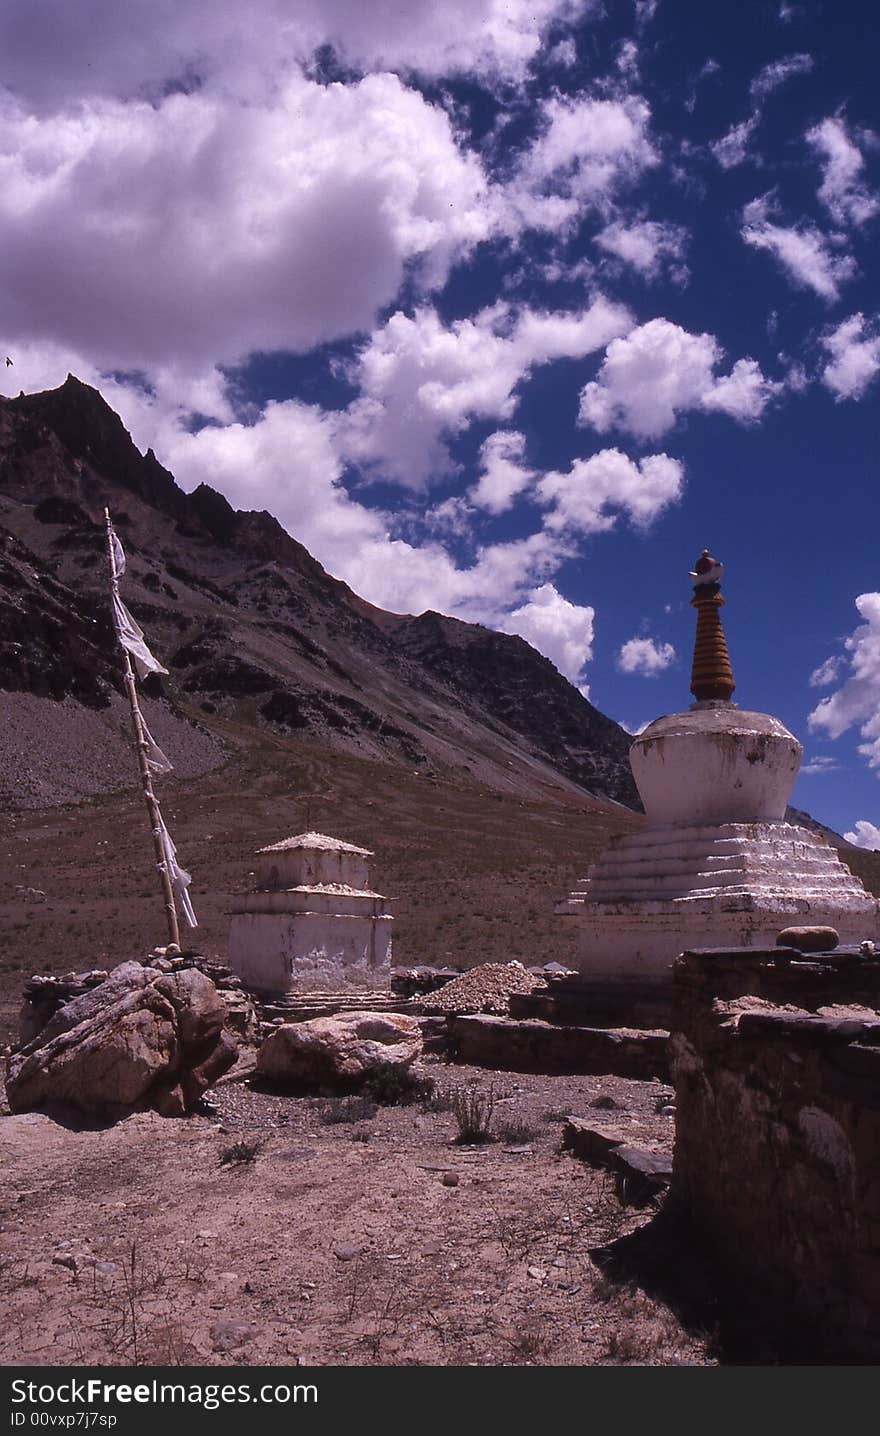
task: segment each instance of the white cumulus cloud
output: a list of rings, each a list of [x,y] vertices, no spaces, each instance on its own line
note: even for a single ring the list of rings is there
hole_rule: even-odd
[[[478,483],[470,492],[471,501],[478,507],[494,514],[499,514],[511,508],[516,497],[532,484],[536,472],[523,464],[526,442],[524,433],[509,430],[496,432],[487,437],[480,449],[481,468]]]
[[[656,438],[672,428],[680,414],[693,409],[720,410],[744,422],[757,420],[781,385],[767,380],[754,360],[740,359],[728,375],[719,377],[714,373],[724,354],[711,334],[692,334],[664,318],[657,318],[610,342],[597,379],[587,384],[581,394],[580,421],[604,432],[616,426],[643,438]]]
[[[860,150],[850,137],[845,122],[838,116],[827,118],[807,132],[807,140],[822,159],[823,176],[818,195],[837,225],[861,226],[876,215],[880,206],[878,195],[867,187],[863,180],[864,159]]]
[[[631,267],[645,278],[655,278],[665,266],[671,269],[673,277],[680,280],[687,276],[682,262],[686,245],[686,232],[683,227],[674,224],[642,220],[634,220],[628,223],[618,220],[606,226],[596,237],[596,243],[605,251]]]
[[[416,612],[432,609],[493,626],[557,569],[567,551],[560,539],[542,530],[517,540],[480,547],[472,563],[460,565],[441,542],[413,544],[400,537],[389,514],[361,505],[344,487],[335,416],[295,401],[270,404],[255,423],[208,426],[195,433],[178,430],[175,440],[168,439],[161,457],[188,491],[202,481],[220,489],[233,504],[244,509],[267,509],[334,574],[371,602],[395,611]]]
[[[371,336],[352,371],[361,393],[346,415],[345,446],[349,458],[376,467],[385,477],[415,489],[450,471],[451,461],[445,442],[478,418],[508,420],[517,409],[517,387],[536,366],[562,358],[580,358],[604,346],[612,335],[626,331],[632,321],[628,310],[599,296],[583,311],[558,314],[499,304],[447,326],[431,307],[421,308],[411,317],[399,311]]]
[[[838,299],[842,285],[855,275],[857,267],[853,255],[835,250],[830,239],[809,223],[787,226],[778,224],[771,218],[772,208],[770,197],[764,196],[749,203],[744,209],[741,236],[748,246],[773,254],[795,287],[810,289],[828,301]]]
[[[811,687],[827,687],[838,680],[844,659],[838,656],[832,656],[826,660],[811,673],[809,681]]]
[[[659,642],[649,637],[634,637],[623,644],[619,651],[616,662],[620,671],[626,674],[650,677],[656,676],[674,663],[677,656],[674,646],[669,643]]]
[[[573,555],[576,535],[611,528],[620,512],[644,527],[680,495],[682,466],[665,455],[650,456],[638,465],[612,450],[573,465],[571,473],[545,476],[536,495],[546,511],[543,527],[523,538],[479,546],[472,561],[461,564],[443,543],[433,538],[419,544],[406,540],[392,515],[363,505],[345,488],[338,416],[295,401],[270,403],[256,421],[207,425],[194,434],[181,425],[165,427],[160,456],[188,491],[202,481],[218,488],[237,508],[270,510],[328,569],[371,602],[398,612],[421,612],[429,608],[500,628],[511,624],[569,676],[578,674],[590,648],[592,613],[562,598],[549,582],[563,561]],[[460,533],[468,521],[467,505],[458,500],[428,512],[427,529]]]
[[[666,508],[680,499],[683,485],[683,465],[665,454],[650,455],[636,462],[617,449],[605,449],[586,459],[575,460],[568,472],[550,471],[537,485],[538,497],[549,507],[544,525],[549,532],[583,534],[604,532],[614,527],[622,511],[636,527],[645,528],[655,521]]]
[[[593,607],[574,604],[561,595],[552,583],[546,583],[530,591],[525,602],[506,616],[499,625],[506,632],[518,634],[552,661],[562,674],[575,683],[582,683],[584,667],[592,657],[595,611]]]
[[[279,71],[310,60],[317,48],[330,44],[349,65],[367,70],[414,69],[430,76],[466,71],[485,79],[523,80],[550,28],[585,17],[595,7],[592,0],[443,0],[407,0],[405,10],[394,0],[258,0],[243,6],[222,5],[211,0],[135,0],[76,0],[5,0],[0,10],[0,75],[12,91],[44,111],[83,95],[134,97],[161,92],[169,82],[188,83],[249,98],[273,82]]]
[[[823,383],[833,391],[837,399],[861,399],[880,368],[880,324],[875,320],[869,323],[862,313],[855,313],[823,338],[823,344],[831,357],[822,374]]]
[[[880,593],[864,593],[856,599],[856,608],[864,621],[845,642],[848,661],[848,675],[840,688],[822,701],[809,715],[809,726],[813,731],[824,730],[833,740],[857,724],[861,736],[865,741],[859,746],[859,752],[867,758],[870,768],[880,768]]]
[[[880,827],[866,820],[857,820],[852,831],[847,832],[843,835],[846,841],[858,847],[871,850],[880,850]]]
[[[561,40],[548,50],[546,56],[548,62],[565,68],[572,68],[577,62],[577,47],[573,38],[568,37]]]
[[[350,85],[319,85],[294,74],[266,99],[246,105],[200,93],[168,95],[160,104],[104,102],[37,119],[7,103],[0,131],[0,282],[4,295],[4,341],[66,344],[85,351],[105,369],[150,369],[173,361],[184,368],[235,362],[254,350],[299,350],[371,327],[378,310],[393,300],[408,270],[426,290],[444,283],[451,267],[492,228],[486,182],[478,159],[460,149],[448,116],[388,73]]]
[[[814,62],[809,54],[797,53],[765,65],[751,81],[750,94],[754,107],[752,113],[744,120],[732,126],[724,136],[709,146],[720,167],[726,170],[738,166],[751,157],[750,147],[752,139],[762,120],[764,102],[770,94],[795,76],[808,73],[814,68]]]
[[[633,181],[660,161],[649,137],[650,111],[646,102],[636,95],[618,99],[555,96],[542,102],[539,133],[524,152],[507,192],[507,201],[519,224],[561,230],[590,208],[604,208],[622,186]]]
[[[760,115],[754,114],[735,125],[722,137],[709,146],[720,167],[726,170],[739,166],[749,157],[751,140],[760,122]]]
[[[38,392],[60,386],[69,373],[99,390],[108,404],[118,413],[140,450],[151,447],[161,454],[177,437],[181,423],[185,423],[194,412],[221,425],[232,422],[236,416],[230,399],[227,378],[215,367],[193,371],[172,361],[152,370],[148,387],[103,372],[84,351],[51,342],[19,342],[11,343],[13,365],[6,367],[0,354],[0,393],[13,397],[20,392]]]
[[[758,73],[750,84],[750,92],[754,100],[760,101],[789,80],[796,76],[809,73],[814,67],[812,56],[807,53],[796,53],[766,64]]]
[[[837,770],[839,766],[837,760],[830,756],[822,755],[816,755],[803,764],[800,770],[801,775],[822,775]]]

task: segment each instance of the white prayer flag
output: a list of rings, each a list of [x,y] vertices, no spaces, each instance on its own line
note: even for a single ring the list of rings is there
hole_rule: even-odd
[[[191,875],[178,865],[176,853],[176,849],[161,815],[159,815],[159,829],[163,848],[173,891],[189,927],[196,928],[198,924],[187,889],[191,882]]]
[[[147,646],[142,630],[121,600],[115,587],[111,595],[114,626],[119,642],[131,655],[140,678],[142,679],[152,672],[167,674],[168,670],[158,661]]]
[[[157,775],[162,775],[173,771],[173,765],[155,741],[141,716],[141,725],[146,747],[146,762],[151,772]]]
[[[124,574],[126,567],[126,556],[120,541],[116,535],[115,531],[111,530],[111,540],[113,551],[117,579]]]

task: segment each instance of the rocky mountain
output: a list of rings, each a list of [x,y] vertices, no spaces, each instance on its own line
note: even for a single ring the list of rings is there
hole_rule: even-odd
[[[537,795],[565,789],[638,807],[627,759],[630,735],[600,713],[524,640],[432,613],[399,616],[374,608],[333,577],[266,512],[236,512],[221,495],[204,485],[186,495],[151,451],[141,456],[120,420],[96,390],[71,377],[57,390],[0,400],[0,691],[68,703],[94,715],[116,705],[122,682],[108,613],[103,510],[108,505],[128,556],[123,596],[169,670],[169,677],[150,681],[159,726],[187,725],[220,742],[246,743],[247,731],[271,731],[405,767],[429,779],[457,777],[505,792]]]

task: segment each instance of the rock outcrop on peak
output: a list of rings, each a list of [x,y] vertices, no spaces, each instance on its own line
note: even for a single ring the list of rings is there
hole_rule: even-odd
[[[206,484],[186,494],[150,450],[141,456],[119,418],[96,390],[71,376],[57,390],[0,400],[0,656],[2,688],[100,706],[120,687],[119,668],[107,612],[103,511],[108,506],[127,553],[126,600],[171,672],[157,689],[172,708],[209,725],[213,716],[327,744],[334,749],[516,792],[565,788],[639,807],[627,760],[630,735],[595,709],[549,662],[520,638],[431,613],[408,617],[376,609],[331,575],[267,512],[239,512]]]

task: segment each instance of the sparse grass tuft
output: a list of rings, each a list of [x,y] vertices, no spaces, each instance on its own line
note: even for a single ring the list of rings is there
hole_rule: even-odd
[[[432,1080],[432,1090],[420,1099],[421,1110],[426,1113],[439,1113],[452,1111],[452,1103],[450,1093]]]
[[[405,1106],[417,1103],[426,1104],[433,1096],[436,1085],[433,1078],[420,1075],[414,1072],[410,1068],[388,1067],[380,1069],[368,1079],[365,1085],[365,1091],[374,1102],[381,1106]]]
[[[517,1365],[544,1365],[552,1353],[554,1344],[552,1333],[542,1328],[540,1321],[533,1318],[528,1320],[508,1339]]]
[[[497,1094],[491,1085],[486,1091],[473,1084],[465,1086],[453,1088],[450,1093],[451,1107],[458,1126],[457,1142],[462,1145],[483,1144],[492,1140],[492,1121]]]
[[[501,1141],[513,1145],[521,1145],[534,1141],[539,1135],[539,1130],[521,1114],[512,1113],[496,1126],[496,1136]]]
[[[636,1286],[616,1290],[608,1299],[610,1323],[606,1338],[606,1365],[665,1366],[687,1364],[687,1340],[672,1313]]]
[[[320,1110],[320,1120],[323,1125],[352,1124],[375,1117],[378,1103],[367,1093],[363,1092],[342,1098],[328,1099]]]
[[[254,1162],[259,1152],[265,1144],[265,1139],[261,1137],[239,1140],[224,1149],[220,1157],[220,1165],[242,1165]]]

